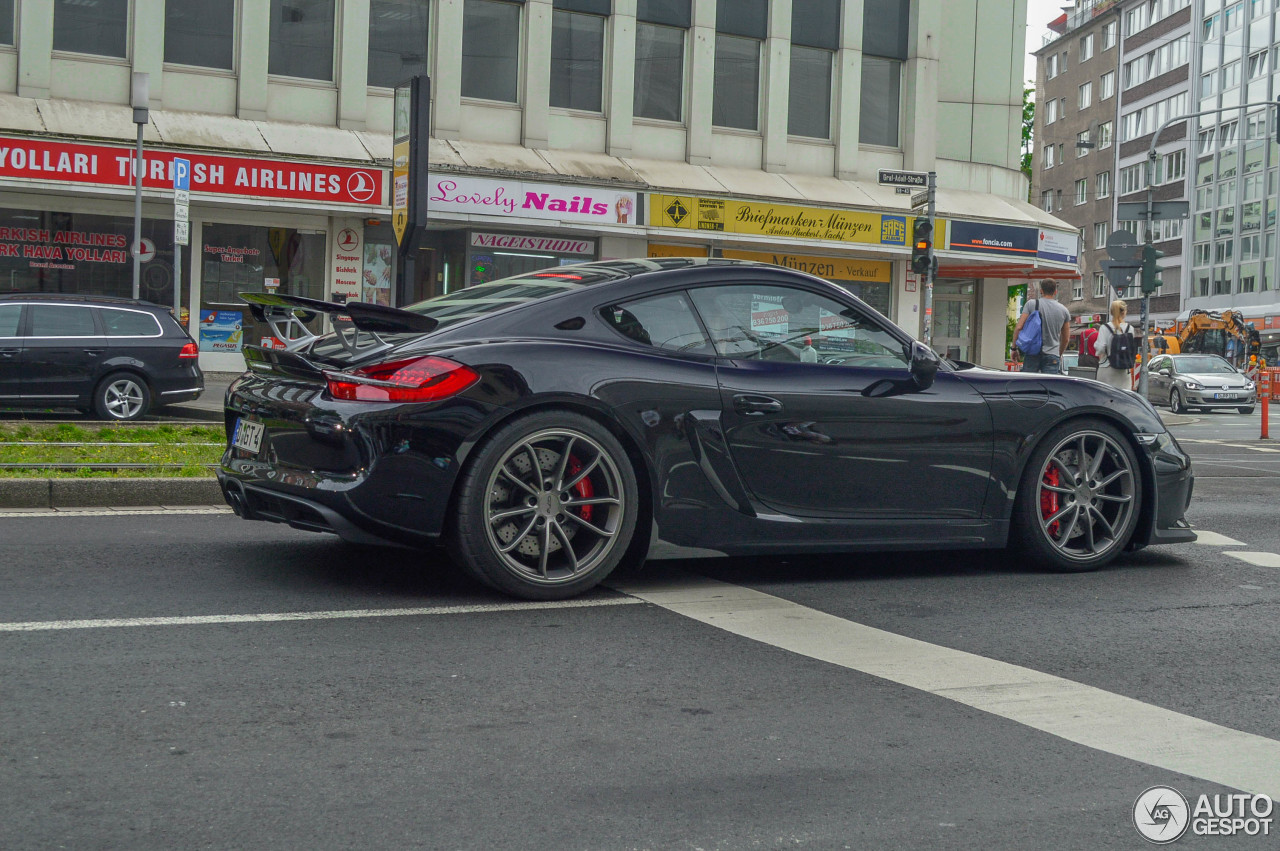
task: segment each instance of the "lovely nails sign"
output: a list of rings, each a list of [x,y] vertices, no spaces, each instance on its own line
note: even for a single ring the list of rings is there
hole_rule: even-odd
[[[450,212],[493,216],[508,219],[532,219],[615,225],[637,224],[638,193],[621,192],[604,187],[582,187],[511,180],[502,180],[454,175],[432,174],[429,179],[430,192],[428,200],[429,209],[437,214]]]

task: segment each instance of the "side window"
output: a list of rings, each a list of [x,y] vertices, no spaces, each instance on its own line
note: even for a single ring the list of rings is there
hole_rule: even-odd
[[[713,350],[697,321],[686,293],[678,292],[607,306],[600,311],[604,321],[617,332],[634,341],[659,348],[682,353],[711,354]]]
[[[874,320],[858,310],[817,294],[789,287],[747,286],[700,287],[690,294],[712,337],[716,350],[720,355],[734,358],[816,363],[825,365],[888,368],[908,367],[909,361],[903,344]]]
[[[154,316],[149,313],[106,308],[99,310],[108,336],[145,336],[149,337],[160,336],[162,332]]]
[[[18,333],[19,322],[21,314],[21,305],[15,304],[10,304],[6,305],[0,305],[0,338],[7,337],[16,337]]]
[[[60,305],[29,305],[31,320],[29,337],[88,337],[97,335],[91,308],[87,307]]]

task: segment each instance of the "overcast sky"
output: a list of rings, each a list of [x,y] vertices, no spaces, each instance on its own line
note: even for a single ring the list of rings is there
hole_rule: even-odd
[[[1064,6],[1075,6],[1067,0],[1027,0],[1027,27],[1026,48],[1027,52],[1024,76],[1024,80],[1032,82],[1030,86],[1034,87],[1035,73],[1035,58],[1029,53],[1042,45],[1044,35],[1048,30],[1046,25],[1061,14]]]

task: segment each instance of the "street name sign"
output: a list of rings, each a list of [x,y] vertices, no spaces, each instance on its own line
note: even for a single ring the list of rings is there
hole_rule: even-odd
[[[884,185],[915,188],[928,188],[928,173],[881,169],[878,173],[880,185]]]

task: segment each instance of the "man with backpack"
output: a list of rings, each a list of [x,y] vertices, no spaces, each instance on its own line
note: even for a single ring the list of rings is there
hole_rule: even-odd
[[[1132,326],[1125,321],[1127,306],[1125,301],[1117,299],[1110,305],[1111,321],[1100,328],[1095,347],[1100,357],[1097,379],[1119,389],[1132,390],[1132,372],[1136,364],[1138,344]]]
[[[1024,305],[1014,333],[1015,345],[1024,355],[1023,371],[1056,374],[1061,372],[1061,356],[1066,351],[1070,338],[1070,311],[1056,300],[1056,282],[1044,279],[1040,284],[1040,296],[1030,300]]]

